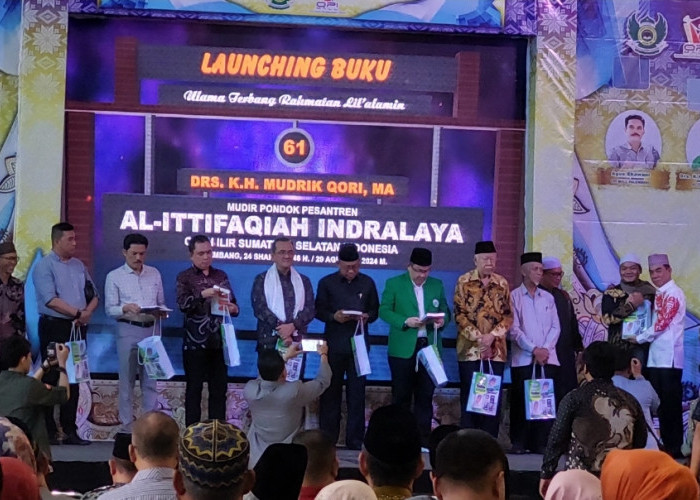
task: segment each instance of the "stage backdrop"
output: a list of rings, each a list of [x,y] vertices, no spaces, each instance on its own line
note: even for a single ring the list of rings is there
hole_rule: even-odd
[[[522,129],[524,121],[525,40],[463,40],[437,35],[429,38],[365,32],[360,38],[343,31],[317,28],[264,30],[172,21],[72,19],[68,51],[67,94],[70,109],[94,110],[85,133],[94,136],[92,166],[94,217],[93,274],[101,289],[107,272],[122,263],[121,241],[128,232],[141,232],[150,238],[149,262],[162,272],[168,306],[175,308],[175,276],[190,265],[186,244],[191,235],[202,233],[213,239],[215,265],[227,271],[242,312],[234,321],[242,337],[243,365],[230,371],[232,376],[255,377],[255,344],[249,335],[256,327],[249,296],[254,276],[270,267],[270,241],[280,235],[295,238],[297,268],[315,283],[334,270],[339,244],[353,240],[361,249],[363,271],[373,277],[381,294],[387,278],[405,271],[412,247],[429,247],[434,253],[433,275],[443,280],[450,304],[457,276],[472,268],[474,243],[493,234],[495,164],[502,125]],[[115,373],[113,322],[99,309],[90,328],[94,372]],[[180,374],[182,315],[176,310],[164,324],[166,341]],[[372,380],[389,380],[385,346],[381,341],[371,349]],[[458,380],[454,348],[445,351],[451,380]],[[389,326],[380,320],[370,326],[370,334],[385,338]],[[314,375],[318,359],[312,354],[307,363],[306,376]],[[320,335],[324,324],[314,320],[308,331]],[[456,332],[452,322],[443,336],[454,340]]]

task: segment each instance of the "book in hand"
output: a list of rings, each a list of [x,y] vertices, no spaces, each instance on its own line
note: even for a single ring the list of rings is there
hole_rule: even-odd
[[[421,323],[427,324],[432,323],[439,319],[443,319],[443,321],[445,317],[445,313],[441,312],[429,312],[431,313],[427,313],[421,318],[420,319]]]
[[[142,306],[140,309],[140,313],[151,314],[158,312],[172,312],[173,310],[169,308],[164,306],[152,305],[148,305],[146,306]]]
[[[341,313],[347,316],[358,317],[362,317],[364,313],[360,311],[354,310],[341,310]]]

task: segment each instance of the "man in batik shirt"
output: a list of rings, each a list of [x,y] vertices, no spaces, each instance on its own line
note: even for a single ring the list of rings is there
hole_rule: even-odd
[[[619,266],[621,282],[617,285],[609,288],[603,293],[602,304],[603,321],[608,327],[608,342],[627,350],[631,350],[634,357],[640,360],[643,366],[646,366],[648,344],[644,345],[635,344],[622,339],[623,321],[636,313],[637,309],[647,300],[653,305],[656,289],[651,283],[640,279],[642,267],[640,258],[632,252],[621,257]]]
[[[0,243],[0,341],[14,334],[24,335],[26,330],[25,323],[24,292],[24,283],[11,275],[19,261],[13,242]]]
[[[457,349],[460,377],[461,426],[465,428],[478,428],[490,433],[494,437],[498,436],[500,412],[493,416],[477,414],[465,411],[473,373],[479,371],[482,363],[490,363],[493,373],[502,376],[507,356],[506,341],[506,334],[513,320],[510,304],[509,285],[505,278],[494,272],[497,258],[496,248],[492,241],[476,242],[474,257],[476,268],[462,275],[457,282],[454,297],[455,317],[458,331],[457,342]]]

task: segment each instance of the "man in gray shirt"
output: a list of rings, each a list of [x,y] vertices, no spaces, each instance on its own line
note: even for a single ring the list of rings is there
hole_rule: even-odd
[[[41,354],[45,358],[49,342],[68,343],[73,325],[78,326],[78,335],[83,341],[86,337],[87,325],[98,304],[98,297],[94,283],[83,263],[75,257],[76,243],[74,227],[66,221],[53,225],[51,232],[52,250],[37,263],[32,277],[35,288],[40,317],[38,326]],[[62,429],[66,436],[63,442],[67,444],[91,444],[77,435],[76,417],[79,394],[78,384],[71,384],[70,389],[70,397],[67,403],[61,405],[60,418]],[[47,414],[47,427],[51,444],[58,444],[56,423],[53,418],[53,408],[49,408]],[[53,371],[45,375],[42,381],[55,386],[58,381],[58,374]]]
[[[626,391],[634,396],[641,405],[647,425],[648,431],[646,449],[658,449],[656,433],[653,427],[652,414],[657,414],[660,403],[659,397],[649,381],[644,378],[642,374],[642,364],[639,359],[633,357],[632,352],[616,345],[615,362],[615,374],[612,378],[612,381],[615,386]]]

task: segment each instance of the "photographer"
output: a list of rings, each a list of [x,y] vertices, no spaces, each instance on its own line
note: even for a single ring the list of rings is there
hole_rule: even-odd
[[[45,418],[45,408],[64,403],[68,400],[70,391],[65,368],[69,350],[64,344],[50,345],[44,362],[33,376],[28,376],[32,364],[31,345],[27,339],[18,335],[5,339],[0,348],[0,393],[0,416],[15,417],[23,421],[29,428],[39,449],[50,457],[51,453]],[[59,371],[58,387],[47,386],[40,381],[48,371]]]

